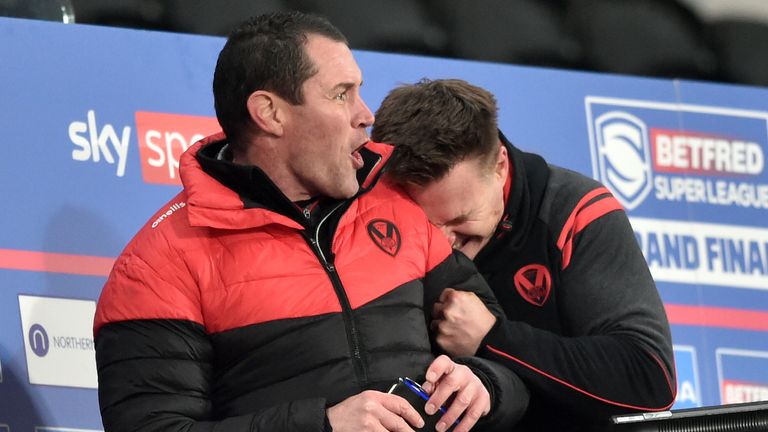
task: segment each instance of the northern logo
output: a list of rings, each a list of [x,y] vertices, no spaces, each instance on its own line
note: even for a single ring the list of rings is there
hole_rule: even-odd
[[[367,231],[374,244],[386,253],[394,257],[399,251],[401,244],[401,237],[398,228],[390,221],[383,219],[374,219],[367,224]]]
[[[30,328],[28,333],[29,345],[32,351],[39,357],[44,357],[48,353],[50,344],[48,335],[44,327],[39,324],[33,324]]]
[[[91,300],[86,300],[19,295],[18,299],[21,322],[21,331],[23,335],[28,378],[30,384],[85,388],[95,389],[98,385],[92,328],[96,302]]]
[[[534,305],[541,307],[546,303],[551,291],[551,276],[549,270],[544,266],[540,264],[531,264],[525,266],[518,270],[514,276],[514,283],[518,292],[525,300]]]

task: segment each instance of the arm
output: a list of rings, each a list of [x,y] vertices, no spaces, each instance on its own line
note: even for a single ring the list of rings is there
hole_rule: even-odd
[[[248,374],[271,374],[269,367],[244,370],[236,355],[221,347],[221,333],[210,334],[205,317],[215,315],[212,306],[203,306],[199,287],[213,282],[199,281],[194,275],[210,273],[190,265],[174,250],[150,243],[153,255],[128,252],[119,258],[99,300],[95,320],[96,357],[102,418],[106,431],[331,431],[337,432],[375,430],[383,425],[393,430],[411,431],[406,422],[416,427],[421,420],[416,411],[398,396],[371,391],[353,395],[330,407],[326,397],[334,397],[316,389],[299,390],[290,397],[276,393],[273,400],[268,397],[252,398],[252,394],[265,389],[255,387],[261,385],[247,379]]]
[[[566,409],[588,414],[594,419],[604,419],[615,413],[637,410],[661,410],[669,408],[674,400],[676,391],[670,331],[664,309],[624,211],[613,211],[594,220],[574,236],[570,260],[561,275],[558,302],[565,336],[546,331],[512,319],[496,323],[481,343],[478,355],[504,363],[521,377],[537,397]],[[448,350],[455,352],[460,343]],[[484,313],[475,305],[473,310]]]
[[[427,273],[424,279],[425,299],[425,318],[431,322],[431,312],[435,304],[445,291],[462,292],[471,293],[482,300],[484,305],[494,312],[493,319],[503,319],[504,314],[490,289],[471,261],[462,252],[452,251],[447,241],[437,229],[430,225],[432,234],[430,238],[433,244],[431,250],[447,254],[446,258]],[[457,363],[466,365],[481,381],[489,393],[491,408],[488,414],[480,419],[477,427],[483,430],[507,430],[517,423],[527,407],[529,395],[527,390],[518,376],[500,364],[475,357],[454,358]],[[453,290],[446,290],[445,287],[453,287]],[[434,330],[430,336],[435,337]]]
[[[201,325],[189,321],[173,320],[137,320],[112,323],[101,328],[96,337],[96,356],[99,380],[99,399],[105,431],[253,431],[292,430],[327,431],[324,399],[317,398],[294,401],[290,403],[256,409],[248,414],[214,421],[213,408],[209,395],[211,390],[213,373],[213,349]]]
[[[495,296],[485,280],[478,272],[473,262],[465,255],[459,251],[452,250],[448,256],[439,264],[427,273],[424,279],[425,300],[424,304],[428,319],[431,315],[434,305],[439,302],[442,296],[448,295],[445,291],[449,286],[451,290],[475,294],[495,317],[503,319],[506,317]]]
[[[318,398],[292,401],[288,403],[253,407],[253,411],[227,418],[217,413],[212,399],[217,372],[215,368],[215,349],[205,328],[198,284],[179,255],[172,250],[150,243],[144,248],[125,253],[118,260],[101,294],[97,307],[94,326],[100,409],[106,431],[225,431],[292,430],[325,431],[327,426],[325,400]],[[149,249],[156,255],[146,254]]]
[[[253,413],[215,420],[214,409],[208,396],[213,372],[211,346],[201,326],[187,321],[163,320],[143,320],[113,323],[101,328],[97,337],[97,359],[99,379],[99,398],[105,431],[188,431],[192,432],[225,431],[293,431],[354,432],[379,430],[383,426],[387,430],[410,431],[423,425],[423,420],[403,398],[375,391],[362,392],[326,409],[326,398],[309,398],[267,407],[254,408]]]
[[[527,391],[520,380],[508,369],[493,362],[474,357],[451,360],[445,355],[441,355],[427,368],[426,381],[422,387],[431,394],[425,410],[429,414],[435,413],[438,406],[446,406],[446,413],[439,418],[436,429],[441,432],[458,420],[458,424],[452,431],[459,432],[466,432],[477,424],[482,431],[507,431],[515,423],[507,423],[504,419],[519,419],[527,407]],[[517,387],[517,392],[491,393],[496,388],[505,388],[508,384],[497,382],[487,382],[500,377],[511,380]],[[495,399],[497,407],[503,407],[495,411],[505,411],[504,413],[487,416],[491,408],[491,399]],[[448,406],[447,401],[453,394],[454,400]]]

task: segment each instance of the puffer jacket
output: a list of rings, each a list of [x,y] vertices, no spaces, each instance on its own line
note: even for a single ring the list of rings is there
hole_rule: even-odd
[[[184,190],[152,217],[119,256],[98,301],[94,326],[101,412],[106,431],[330,431],[325,409],[365,389],[386,390],[401,375],[421,379],[434,356],[428,332],[429,310],[445,286],[474,291],[501,316],[490,290],[466,257],[452,251],[446,239],[428,221],[424,213],[399,190],[378,177],[392,146],[370,143],[361,151],[366,165],[358,174],[361,190],[350,200],[320,200],[310,212],[291,203],[258,168],[235,165],[218,157],[226,143],[220,134],[194,145],[182,156],[180,169]],[[527,403],[527,393],[511,371],[484,359],[458,359],[470,366],[491,390],[494,411],[486,420],[486,429],[507,428],[520,416]]]

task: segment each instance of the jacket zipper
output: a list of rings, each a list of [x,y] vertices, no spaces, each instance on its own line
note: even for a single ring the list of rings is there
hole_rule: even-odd
[[[331,281],[341,305],[342,315],[344,321],[348,343],[352,351],[354,368],[358,381],[364,389],[368,383],[368,375],[367,366],[361,354],[361,349],[360,338],[349,301],[339,276],[333,263],[326,258],[320,246],[319,237],[320,228],[323,224],[345,202],[341,202],[324,216],[315,229],[314,236],[308,235],[306,231],[303,231],[305,238],[313,251],[323,266]],[[309,209],[304,209],[303,213],[308,222],[311,215]]]

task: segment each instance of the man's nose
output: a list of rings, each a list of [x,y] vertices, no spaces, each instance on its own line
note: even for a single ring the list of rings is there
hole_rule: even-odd
[[[370,126],[374,123],[374,116],[372,112],[362,98],[359,99],[357,114],[354,120],[354,127],[359,127],[366,128]]]

